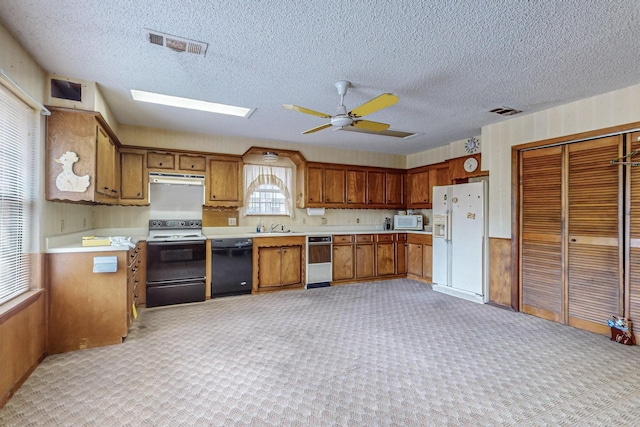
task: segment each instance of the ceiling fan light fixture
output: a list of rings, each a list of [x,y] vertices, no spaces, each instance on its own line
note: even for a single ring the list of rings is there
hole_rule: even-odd
[[[277,162],[279,158],[277,153],[276,152],[266,151],[267,152],[263,152],[262,157],[263,162],[268,163],[272,163]]]

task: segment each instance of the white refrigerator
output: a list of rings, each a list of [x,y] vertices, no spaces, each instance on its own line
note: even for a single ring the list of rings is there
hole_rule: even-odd
[[[433,211],[433,260],[432,272],[433,290],[480,303],[488,302],[488,221],[486,198],[487,200],[487,187],[484,181],[463,184],[433,187],[432,207]]]

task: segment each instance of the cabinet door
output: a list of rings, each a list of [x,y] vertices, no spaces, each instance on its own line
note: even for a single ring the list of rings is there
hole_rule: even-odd
[[[302,283],[302,246],[289,246],[281,248],[281,282],[283,286],[298,284]]]
[[[429,200],[433,200],[433,186],[441,186],[450,185],[451,181],[449,177],[449,168],[447,163],[443,163],[435,166],[432,165],[429,170],[429,188],[428,192]]]
[[[375,272],[374,244],[356,244],[356,259],[355,278],[363,278],[374,277]]]
[[[241,206],[242,203],[241,198],[242,191],[240,187],[242,182],[241,173],[241,164],[240,160],[234,159],[209,159],[208,182],[208,200],[210,205],[227,206]]]
[[[121,184],[120,199],[121,203],[127,205],[143,205],[148,204],[147,196],[148,180],[147,172],[145,166],[145,151],[120,151],[120,180]]]
[[[325,202],[333,204],[344,204],[346,197],[346,170],[341,168],[330,168],[328,167],[324,169],[324,178]]]
[[[421,204],[430,203],[429,194],[429,171],[419,172],[410,174],[411,195],[410,204]]]
[[[422,265],[423,269],[422,273],[422,277],[430,281],[431,281],[432,277],[432,246],[422,244],[422,250],[423,258]]]
[[[396,274],[400,275],[407,273],[407,244],[406,238],[402,241],[396,242]]]
[[[115,149],[106,131],[100,125],[96,123],[96,143],[97,149],[96,156],[96,162],[97,166],[96,173],[96,191],[99,193],[109,197],[113,197],[117,196],[117,189],[114,188],[114,165]]]
[[[366,202],[366,172],[357,170],[348,170],[347,173],[347,204],[359,204],[364,205]]]
[[[173,153],[155,152],[151,151],[147,153],[147,168],[152,169],[175,170],[175,156]]]
[[[314,205],[318,206],[322,204],[323,198],[323,169],[318,166],[308,166],[306,174],[306,186],[307,202]]]
[[[192,155],[180,154],[178,162],[180,170],[185,171],[204,172],[206,169],[206,160],[205,156],[196,156]]]
[[[395,244],[392,242],[385,242],[383,243],[376,243],[376,271],[378,276],[395,275]]]
[[[386,205],[404,205],[404,193],[403,189],[404,185],[404,174],[400,173],[392,172],[386,173]]]
[[[423,273],[423,245],[416,243],[408,243],[408,273],[417,276],[422,277]]]
[[[367,204],[377,204],[381,205],[385,203],[385,172],[367,171]]]
[[[258,277],[258,289],[278,288],[282,286],[281,275],[281,268],[282,264],[281,249],[280,247],[267,247],[263,248],[259,248]]]
[[[354,278],[354,245],[334,245],[333,248],[332,275],[334,281],[352,279]]]

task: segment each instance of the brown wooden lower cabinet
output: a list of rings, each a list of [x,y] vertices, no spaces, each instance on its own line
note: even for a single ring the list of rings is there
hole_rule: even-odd
[[[432,236],[425,234],[407,234],[408,262],[407,273],[409,277],[416,279],[425,281],[430,283],[432,279]]]
[[[136,303],[141,284],[140,280],[144,278],[143,242],[130,251],[85,252],[47,254],[47,265],[49,300],[48,342],[47,353],[53,354],[120,343],[127,334],[132,321],[132,306]],[[117,271],[113,273],[93,273],[94,257],[117,256]]]
[[[407,233],[377,233],[375,234],[333,235],[333,279],[332,284],[352,283],[352,282],[401,277],[407,274]]]
[[[361,235],[355,235],[355,277],[358,279],[370,278],[375,276],[375,262],[374,235],[370,234],[363,234]]]
[[[296,236],[294,237],[276,237],[254,238],[253,253],[253,292],[265,292],[289,289],[299,289],[304,287],[305,243],[305,236]]]
[[[338,245],[334,243],[333,248],[332,273],[333,281],[338,281],[353,280],[355,276],[354,263],[354,245],[350,243]]]

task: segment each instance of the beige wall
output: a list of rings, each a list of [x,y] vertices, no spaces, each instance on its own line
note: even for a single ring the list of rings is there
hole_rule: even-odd
[[[520,144],[600,129],[640,121],[640,84],[630,87],[574,102],[539,112],[526,115],[483,127],[482,132],[483,149],[482,168],[490,170],[490,192],[489,199],[490,237],[511,238],[511,146]]]
[[[41,116],[40,134],[38,140],[41,147],[38,173],[38,181],[41,185],[38,191],[36,232],[40,237],[33,251],[39,252],[44,246],[44,240],[46,236],[76,231],[91,228],[91,206],[75,205],[60,203],[45,202],[43,181],[44,177],[44,139],[45,117]],[[34,98],[43,103],[45,92],[45,72],[7,31],[4,27],[0,26],[0,67]],[[62,221],[64,221],[64,231],[60,232]]]
[[[467,139],[452,142],[445,146],[432,149],[409,155],[406,158],[406,168],[408,169],[430,164],[438,163],[453,158],[460,157],[466,155],[465,146]],[[477,152],[481,154],[483,144],[481,143]],[[474,136],[480,141],[481,141],[481,136]]]
[[[404,155],[398,155],[332,148],[328,149],[324,147],[265,140],[183,132],[124,125],[120,125],[118,136],[123,145],[181,149],[242,155],[252,146],[300,151],[308,161],[325,162],[395,168],[405,168],[406,159]]]

